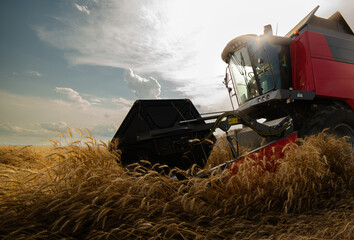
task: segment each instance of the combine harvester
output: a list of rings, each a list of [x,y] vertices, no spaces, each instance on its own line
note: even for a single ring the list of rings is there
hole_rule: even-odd
[[[264,35],[259,36],[251,34],[237,37],[227,44],[221,55],[227,65],[224,83],[226,87],[234,110],[209,114],[200,114],[189,99],[156,100],[137,100],[114,136],[111,145],[111,151],[121,151],[121,162],[125,166],[143,159],[173,168],[188,169],[194,164],[204,167],[216,140],[213,134],[217,127],[225,132],[235,159],[223,164],[217,168],[228,168],[237,173],[237,164],[229,164],[243,159],[238,154],[239,145],[254,148],[248,155],[261,161],[267,161],[263,166],[269,171],[274,170],[273,158],[281,158],[284,153],[283,148],[287,143],[296,142],[296,138],[314,134],[328,128],[330,133],[339,137],[348,136],[347,140],[354,150],[354,33],[341,14],[337,12],[327,19],[321,18],[314,15],[319,5],[283,37],[274,36],[270,25],[264,26]],[[231,125],[243,124],[242,130],[230,130]],[[262,118],[267,120],[262,123],[256,120]]]

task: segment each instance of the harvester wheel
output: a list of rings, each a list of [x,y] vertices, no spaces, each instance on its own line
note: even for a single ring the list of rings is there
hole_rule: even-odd
[[[328,129],[328,133],[332,134],[340,138],[346,136],[349,138],[347,140],[351,147],[354,151],[354,111],[343,107],[340,105],[331,105],[319,111],[312,116],[310,121],[306,125],[303,130],[303,135],[310,135],[318,133],[324,130],[324,129]]]

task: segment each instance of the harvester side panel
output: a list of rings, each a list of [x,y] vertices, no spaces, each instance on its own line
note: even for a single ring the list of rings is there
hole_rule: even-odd
[[[324,35],[323,34],[309,31],[307,31],[303,34],[306,34],[310,48],[310,54],[312,58],[316,58],[320,59],[333,61],[334,59],[331,51]]]
[[[340,99],[354,99],[354,36],[347,34],[345,39],[332,36],[328,36],[310,32],[311,53],[313,58],[313,67],[316,90],[316,95],[319,97],[326,97]],[[327,48],[324,43],[322,47],[316,46],[316,42],[311,39],[316,37],[320,37],[322,42],[327,44]],[[331,56],[327,58],[316,58],[321,50]],[[313,51],[317,49],[317,52]]]
[[[337,99],[354,99],[354,65],[352,64],[338,62],[328,61],[320,59],[313,59],[313,64],[315,80],[316,92],[317,97],[325,97]]]
[[[301,35],[296,37],[290,47],[292,56],[293,86],[294,90],[316,91],[316,96],[322,98],[328,98],[345,100],[351,102],[354,98],[354,37],[346,34],[345,39],[308,31],[304,31]]]
[[[293,89],[295,90],[310,91],[314,91],[315,89],[313,75],[312,60],[311,62],[310,48],[308,36],[308,32],[305,32],[299,36],[297,36],[290,46],[291,63],[292,69]]]

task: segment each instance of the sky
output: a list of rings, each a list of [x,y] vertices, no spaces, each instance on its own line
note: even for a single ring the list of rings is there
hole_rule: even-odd
[[[237,36],[250,33],[262,35],[264,25],[272,24],[274,33],[282,37],[289,31],[316,6],[320,5],[317,16],[326,18],[339,10],[352,28],[354,28],[354,2],[350,0],[301,0],[295,1],[263,0],[108,0],[0,0],[0,145],[51,145],[47,140],[60,138],[56,131],[67,135],[67,127],[76,137],[79,129],[88,129],[96,139],[106,142],[112,138],[135,100],[142,99],[190,98],[200,112],[231,110],[227,92],[222,83],[226,66],[220,55],[227,43]]]

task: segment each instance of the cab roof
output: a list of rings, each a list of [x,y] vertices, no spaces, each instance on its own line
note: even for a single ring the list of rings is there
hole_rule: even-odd
[[[331,16],[327,19],[321,18],[314,15],[320,6],[317,6],[303,19],[292,29],[283,37],[270,35],[266,34],[259,36],[252,34],[243,35],[235,38],[228,43],[224,49],[221,55],[222,59],[228,64],[230,60],[230,55],[240,48],[244,46],[248,42],[255,41],[256,38],[261,38],[270,43],[288,45],[290,44],[294,35],[294,31],[302,32],[307,30],[324,33],[331,32],[331,35],[347,35],[354,35],[352,30],[346,21],[343,17],[340,12],[336,12]]]
[[[254,34],[246,34],[248,35],[243,35],[235,38],[228,43],[224,49],[221,55],[222,58],[224,62],[229,63],[230,59],[230,55],[242,47],[248,42],[254,42],[258,40],[262,40],[270,43],[284,45],[288,45],[290,44],[292,40],[288,38],[278,36],[268,35],[264,35],[258,36]]]

